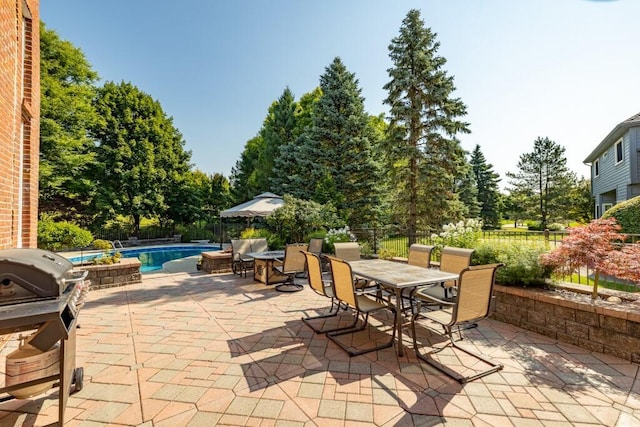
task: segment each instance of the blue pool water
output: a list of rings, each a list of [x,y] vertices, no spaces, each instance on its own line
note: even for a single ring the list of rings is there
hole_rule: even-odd
[[[141,272],[147,272],[162,269],[162,265],[166,262],[187,257],[199,255],[203,252],[219,250],[220,246],[208,245],[179,246],[130,249],[125,249],[119,250],[123,258],[130,258],[137,257],[141,262]],[[86,255],[82,257],[73,257],[68,259],[73,263],[90,260],[101,256],[101,254],[93,255]]]

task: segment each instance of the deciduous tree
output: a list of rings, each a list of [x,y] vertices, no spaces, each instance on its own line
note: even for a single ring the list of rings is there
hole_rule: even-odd
[[[172,119],[166,116],[159,102],[130,83],[119,83],[108,82],[98,92],[94,105],[101,119],[92,129],[91,133],[97,142],[97,165],[95,174],[98,184],[96,203],[97,212],[104,214],[120,214],[132,217],[134,235],[138,234],[141,217],[148,216],[162,215],[168,207],[167,202],[166,191],[175,191],[180,176],[184,175],[189,169],[190,152],[185,151],[182,136],[172,123]]]
[[[52,214],[67,220],[77,220],[86,223],[91,219],[87,211],[95,188],[95,182],[90,173],[91,168],[94,163],[93,143],[88,134],[88,128],[97,121],[97,116],[92,104],[96,89],[95,84],[98,78],[81,50],[69,42],[61,39],[56,32],[47,28],[42,23],[40,27],[41,79],[39,201],[40,211]]]

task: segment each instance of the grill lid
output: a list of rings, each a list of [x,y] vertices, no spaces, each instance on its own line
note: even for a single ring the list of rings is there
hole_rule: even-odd
[[[12,249],[0,250],[0,284],[12,282],[26,289],[40,297],[58,297],[65,291],[66,281],[74,279],[73,264],[65,258],[55,253],[40,249],[24,248],[20,249]]]

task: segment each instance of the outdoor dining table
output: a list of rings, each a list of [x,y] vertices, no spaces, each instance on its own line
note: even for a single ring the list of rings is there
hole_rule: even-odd
[[[433,285],[448,281],[455,280],[459,278],[458,274],[411,265],[404,263],[386,260],[377,259],[349,261],[353,272],[356,276],[371,280],[386,288],[391,289],[395,291],[395,308],[398,312],[396,327],[398,339],[397,354],[402,357],[403,353],[402,322],[403,324],[401,305],[402,293],[404,289],[411,289],[425,285]]]
[[[275,250],[277,251],[255,252],[248,253],[245,255],[254,259],[254,280],[259,281],[268,285],[282,282],[286,280],[287,276],[279,274],[273,269],[273,265],[276,260],[282,260],[284,257],[284,250]]]

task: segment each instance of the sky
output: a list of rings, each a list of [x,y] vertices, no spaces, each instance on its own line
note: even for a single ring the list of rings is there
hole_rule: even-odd
[[[437,34],[438,54],[447,60],[444,68],[454,79],[455,95],[466,104],[471,133],[458,136],[464,149],[470,152],[477,145],[502,178],[501,187],[507,186],[506,171],[516,172],[520,155],[531,152],[536,138],[547,137],[565,148],[569,168],[579,176],[589,177],[589,167],[582,162],[616,125],[640,111],[640,57],[638,53],[640,0],[197,0],[120,0],[98,1],[76,0],[40,0],[41,20],[61,37],[81,49],[102,81],[130,82],[159,101],[185,139],[185,148],[191,151],[193,167],[209,174],[220,173],[228,177],[248,141],[259,132],[270,105],[289,87],[297,99],[319,86],[319,78],[335,57],[340,57],[348,70],[356,75],[368,114],[388,114],[383,86],[389,81],[389,45],[410,9],[419,9],[426,26]]]

